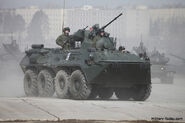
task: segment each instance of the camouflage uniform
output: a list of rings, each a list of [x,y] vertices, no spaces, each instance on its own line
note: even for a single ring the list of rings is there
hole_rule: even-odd
[[[67,27],[63,29],[63,34],[59,36],[56,40],[56,44],[57,44],[62,47],[62,48],[67,50],[70,49],[70,41],[71,39],[68,33],[67,35],[65,32],[67,29],[70,33],[70,29],[71,28]]]
[[[70,36],[68,35],[63,34],[59,36],[56,40],[56,44],[57,44],[63,48],[65,49],[69,49],[70,47]]]
[[[96,42],[102,38],[100,35],[96,35],[93,39],[92,41],[93,45],[92,43],[93,47],[96,47]]]
[[[101,29],[96,35],[96,37],[95,35],[92,41],[93,41],[93,47],[97,47],[96,46],[97,40],[98,42],[101,38],[105,37],[105,35],[101,35],[101,32],[105,33],[104,30]],[[99,29],[98,27],[97,29]]]
[[[99,24],[96,24],[91,27],[93,29],[89,34],[89,39],[93,39],[97,34],[96,34],[99,29]]]

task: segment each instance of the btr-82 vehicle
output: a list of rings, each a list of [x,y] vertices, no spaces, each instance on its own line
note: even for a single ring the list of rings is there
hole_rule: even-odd
[[[21,61],[20,65],[24,73],[24,88],[26,96],[52,96],[56,91],[56,95],[60,98],[79,99],[95,99],[97,96],[101,99],[108,99],[112,96],[114,92],[118,99],[124,100],[128,100],[130,99],[135,100],[142,101],[146,100],[149,96],[151,91],[151,80],[150,65],[150,61],[148,57],[139,56],[126,52],[119,51],[115,47],[113,38],[108,35],[102,37],[97,41],[95,47],[93,44],[93,40],[90,36],[90,30],[80,29],[76,32],[72,36],[75,41],[76,46],[69,48],[71,49],[53,48],[44,48],[44,45],[32,45],[32,49],[26,51],[26,55]],[[97,30],[92,34],[98,35],[99,30],[105,29],[105,28],[120,16],[122,15],[122,13],[119,15],[106,25],[101,28]]]
[[[159,78],[161,82],[161,83],[166,84],[173,84],[174,76],[175,72],[176,73],[171,67],[168,63],[170,59],[167,57],[166,57],[164,53],[160,53],[155,47],[154,50],[151,52],[147,51],[147,48],[145,47],[143,42],[140,42],[140,45],[137,47],[133,47],[133,49],[136,53],[138,55],[143,54],[147,55],[150,59],[151,65],[152,63],[151,70],[151,77],[154,78]]]

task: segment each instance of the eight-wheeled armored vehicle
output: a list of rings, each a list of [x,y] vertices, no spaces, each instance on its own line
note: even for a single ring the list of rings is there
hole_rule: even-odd
[[[23,54],[20,50],[18,44],[17,45],[16,40],[11,40],[13,41],[9,44],[2,44],[2,47],[0,49],[0,61],[4,62],[11,61],[19,61],[20,59],[23,55]]]
[[[16,65],[16,67],[19,63],[21,59],[24,55],[23,51],[22,53],[20,49],[19,50],[19,46],[16,42],[16,40],[12,40],[11,43],[2,43],[2,46],[0,48],[0,74],[1,76],[3,72],[4,74],[4,70],[2,69],[6,69],[8,68],[4,66],[8,66],[9,69],[10,67],[12,71],[14,67],[15,68],[14,66]]]
[[[26,51],[26,56],[22,60],[20,64],[22,69],[25,74],[24,79],[24,88],[26,96],[52,96],[56,91],[56,95],[60,98],[81,99],[93,99],[97,97],[97,96],[101,99],[108,99],[112,96],[114,92],[118,99],[126,100],[131,99],[135,100],[142,101],[146,100],[149,96],[151,91],[151,80],[150,65],[150,61],[148,57],[138,57],[137,55],[126,52],[124,53],[116,49],[114,43],[115,45],[113,38],[108,35],[104,36],[97,40],[95,46],[92,37],[90,39],[90,30],[80,29],[72,35],[75,45],[68,50],[60,48],[44,48],[44,45],[32,45],[32,49]],[[123,14],[121,14],[106,25],[99,29],[94,33],[93,34],[97,35],[100,29],[104,29],[115,20]]]
[[[156,48],[151,52],[148,51],[146,47],[145,47],[143,42],[140,42],[140,45],[138,47],[134,47],[133,50],[135,51],[137,55],[144,54],[146,55],[147,54],[150,59],[151,65],[152,63],[151,70],[151,77],[154,78],[159,78],[161,82],[161,83],[166,84],[172,84],[174,79],[174,74],[176,73],[171,67],[168,63],[170,59],[167,57],[166,57],[164,53],[160,53]]]
[[[161,82],[161,83],[166,84],[173,84],[174,76],[175,72],[176,73],[171,67],[168,63],[170,59],[167,57],[166,57],[164,53],[161,53],[155,49],[149,54],[151,55],[149,55],[152,66],[151,68],[152,74],[152,78],[159,78]]]

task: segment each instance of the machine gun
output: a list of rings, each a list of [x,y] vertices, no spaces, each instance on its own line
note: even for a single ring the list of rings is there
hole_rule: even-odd
[[[81,30],[85,30],[89,27],[87,25],[86,27]]]
[[[179,56],[171,53],[170,55],[180,60],[185,63],[185,58]]]
[[[99,29],[102,30],[103,30],[113,22],[118,18],[123,15],[122,14],[121,12],[118,16],[117,16],[112,20],[108,23]]]
[[[113,22],[121,16],[122,16],[122,13],[121,13],[112,20],[108,23],[102,27],[98,29],[94,29],[91,33],[90,31],[89,38],[92,39],[97,35],[101,33],[100,32],[103,30]],[[109,36],[108,32],[107,35]]]

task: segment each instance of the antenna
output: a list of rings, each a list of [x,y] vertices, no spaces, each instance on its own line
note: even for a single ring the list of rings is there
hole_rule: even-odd
[[[143,40],[142,34],[141,33],[141,38],[140,36],[141,39],[141,43]]]
[[[64,23],[65,11],[65,0],[63,0],[63,18],[62,27],[62,31],[64,27]]]

